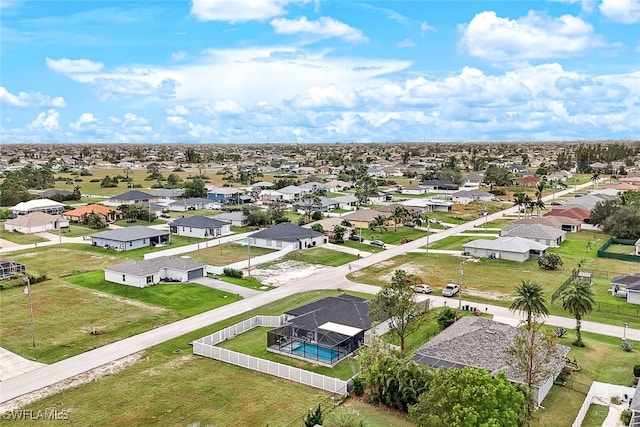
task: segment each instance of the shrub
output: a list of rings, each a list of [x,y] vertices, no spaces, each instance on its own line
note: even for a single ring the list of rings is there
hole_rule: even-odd
[[[640,377],[640,364],[636,364],[633,369],[634,376],[636,377]]]
[[[560,256],[556,253],[547,252],[538,259],[538,265],[546,270],[554,270],[563,265],[563,262]]]
[[[626,426],[629,426],[631,419],[632,414],[630,410],[628,408],[621,413],[620,418],[621,422]]]
[[[567,332],[567,330],[563,327],[559,327],[555,329],[555,333],[558,338],[562,338],[566,336]]]
[[[91,179],[89,182],[93,183],[102,181],[99,179]]]
[[[235,278],[242,278],[244,273],[240,270],[232,268],[224,268],[223,271],[223,275],[228,277]]]
[[[315,211],[314,213],[313,211],[311,218],[315,221],[321,220],[322,218],[322,213],[319,211]]]
[[[625,340],[621,345],[621,347],[624,351],[628,352],[632,352],[633,350],[633,346],[630,342]]]
[[[620,396],[612,396],[610,399],[611,404],[618,405],[622,403],[622,400]]]
[[[364,392],[364,385],[363,380],[359,377],[355,377],[353,380],[353,393],[357,396],[363,396]]]
[[[450,308],[446,308],[438,314],[437,321],[441,329],[445,329],[456,321],[456,314],[454,310]]]

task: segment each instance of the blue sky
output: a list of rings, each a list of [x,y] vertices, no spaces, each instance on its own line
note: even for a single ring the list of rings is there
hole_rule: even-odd
[[[640,0],[474,1],[227,0],[157,1],[56,1],[0,0],[0,142],[200,142],[205,143],[266,142],[515,141],[637,139],[640,129]]]

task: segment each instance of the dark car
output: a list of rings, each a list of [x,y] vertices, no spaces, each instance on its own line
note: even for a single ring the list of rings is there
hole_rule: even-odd
[[[362,242],[364,240],[362,236],[358,235],[351,235],[350,237],[349,235],[349,240],[358,242]]]
[[[406,227],[410,227],[411,228],[415,227],[415,223],[410,221],[406,222],[405,222],[402,224]]]
[[[385,243],[379,240],[373,240],[369,243],[372,245],[377,246],[383,248],[385,247]]]
[[[164,213],[160,215],[161,218],[165,218],[167,219],[171,218],[171,216],[167,214],[164,214]]]

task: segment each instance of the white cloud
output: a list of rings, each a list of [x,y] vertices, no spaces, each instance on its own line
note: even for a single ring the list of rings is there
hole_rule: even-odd
[[[244,113],[245,109],[234,100],[224,100],[222,101],[216,101],[213,103],[209,104],[204,107],[206,111],[210,114],[217,115],[226,115],[224,114],[233,115],[238,115]]]
[[[304,95],[298,97],[292,101],[292,105],[297,109],[342,109],[353,108],[355,105],[355,97],[353,93],[345,94],[344,92],[334,85],[321,87],[317,86],[309,88]]]
[[[224,21],[232,23],[237,23],[257,20],[262,21],[286,14],[285,8],[290,4],[305,4],[309,0],[193,0],[191,8],[191,14],[201,21]]]
[[[172,107],[165,109],[165,113],[172,116],[182,116],[189,115],[190,113],[189,109],[183,105],[177,105]]]
[[[397,47],[400,48],[406,48],[415,47],[416,45],[410,38],[406,38],[396,44]]]
[[[53,97],[36,92],[27,93],[25,92],[20,92],[19,94],[15,95],[11,93],[4,87],[0,86],[0,103],[4,103],[16,107],[50,107],[63,108],[67,106],[66,101],[61,97]]]
[[[179,61],[187,57],[187,52],[183,51],[176,51],[178,52],[173,52],[171,56],[172,61]]]
[[[184,126],[187,122],[183,117],[179,116],[167,116],[166,119],[167,123],[168,123],[172,126],[176,127],[180,127]]]
[[[596,47],[602,46],[602,41],[594,32],[594,28],[580,18],[570,15],[565,15],[555,18],[531,10],[527,15],[516,20],[498,17],[494,11],[478,13],[470,23],[461,27],[462,35],[459,46],[470,55],[494,62],[514,62],[521,61],[571,57],[583,54]]]
[[[434,27],[430,25],[425,21],[423,21],[420,26],[421,31],[424,32],[430,31],[435,32],[438,30]]]
[[[82,113],[78,119],[78,120],[69,124],[69,128],[76,130],[80,130],[90,125],[97,123],[97,118],[91,113]]]
[[[124,127],[132,126],[135,127],[144,126],[148,124],[148,120],[143,117],[140,117],[134,114],[129,112],[130,113],[125,113],[124,117],[124,121],[123,121],[121,126]]]
[[[603,0],[599,7],[601,13],[609,19],[615,22],[628,24],[640,23],[640,0]]]
[[[54,71],[61,73],[92,73],[101,71],[105,65],[99,62],[95,62],[87,59],[79,59],[73,60],[65,58],[57,60],[49,58],[46,58],[46,66]]]
[[[55,110],[51,109],[46,112],[42,112],[37,116],[35,120],[30,123],[27,127],[31,130],[36,131],[51,131],[60,129],[59,118],[60,120],[60,114]]]
[[[310,21],[304,16],[297,19],[289,19],[283,18],[273,19],[270,23],[276,33],[289,35],[296,34],[312,35],[322,38],[340,38],[352,42],[364,42],[369,40],[363,34],[361,30],[352,27],[342,22],[333,19],[329,17],[321,17],[315,21]]]

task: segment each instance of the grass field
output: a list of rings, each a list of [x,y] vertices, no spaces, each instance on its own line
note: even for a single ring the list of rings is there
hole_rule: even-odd
[[[303,262],[311,264],[316,264],[330,266],[339,266],[356,260],[358,257],[354,255],[324,248],[312,248],[312,249],[301,251],[294,251],[287,254],[284,258],[286,260],[291,260]]]
[[[218,246],[203,249],[185,254],[191,257],[195,260],[216,266],[223,266],[248,259],[248,250],[247,246],[236,243],[226,243]],[[252,246],[251,249],[251,258],[275,252],[275,250]]]
[[[218,275],[216,278],[223,281],[251,289],[263,291],[273,289],[273,287],[268,285],[263,284],[254,278],[252,277],[245,276],[241,278],[235,278],[222,275]]]
[[[238,299],[236,295],[193,283],[162,283],[146,288],[140,288],[112,283],[105,281],[103,271],[99,270],[72,276],[66,278],[70,283],[90,289],[164,308],[174,311],[182,317],[187,317],[225,305]]]
[[[308,409],[327,399],[329,395],[319,390],[202,357],[191,356],[191,341],[258,314],[279,315],[287,310],[325,296],[336,295],[335,291],[305,293],[286,298],[213,325],[207,326],[154,347],[145,352],[139,362],[122,371],[34,403],[24,408],[34,410],[45,408],[61,410],[68,409],[72,415],[68,423],[79,426],[108,424],[113,427],[127,427],[133,425],[153,425],[184,426],[191,422],[221,426],[285,426],[302,418]],[[25,421],[25,425],[33,425],[40,422]],[[132,396],[145,396],[141,400]]]
[[[385,249],[372,245],[348,240],[345,240],[341,245],[352,248],[367,252],[376,253],[381,251]]]
[[[115,296],[68,284],[58,279],[53,279],[32,286],[32,296],[34,304],[36,347],[31,347],[31,337],[28,301],[21,287],[0,291],[0,310],[2,317],[0,324],[0,346],[29,359],[45,363],[50,363],[79,354],[104,345],[176,320],[180,317],[177,313],[158,307],[126,300]],[[93,327],[97,328],[99,335],[90,335]]]
[[[361,235],[368,240],[380,240],[386,243],[395,245],[400,244],[403,239],[408,238],[414,240],[426,236],[427,232],[409,227],[399,226],[396,228],[389,226],[386,230],[382,229],[370,230],[362,230]]]
[[[147,221],[139,219],[131,222],[125,219],[119,220],[115,222],[115,225],[122,227],[143,226],[147,226],[165,224],[167,222],[161,219],[157,218],[152,221]]]
[[[54,246],[25,250],[13,253],[11,259],[25,264],[29,274],[36,274],[40,275],[45,274],[50,277],[57,277],[100,269],[122,260],[122,252],[108,251],[86,245],[78,244],[63,244]]]
[[[602,427],[603,423],[609,412],[609,408],[606,406],[595,404],[591,404],[583,421],[581,427]]]
[[[103,231],[106,229],[99,230],[95,229],[82,225],[75,224],[71,224],[68,229],[62,232],[62,237],[79,237],[94,234],[101,231]]]
[[[443,250],[456,250],[463,251],[463,245],[471,241],[481,239],[490,240],[494,240],[497,236],[493,237],[489,236],[450,236],[429,245],[430,249]]]
[[[4,224],[0,224],[0,239],[4,239],[17,244],[22,245],[38,243],[49,241],[46,239],[38,236],[34,234],[26,234],[18,232],[5,231]]]

